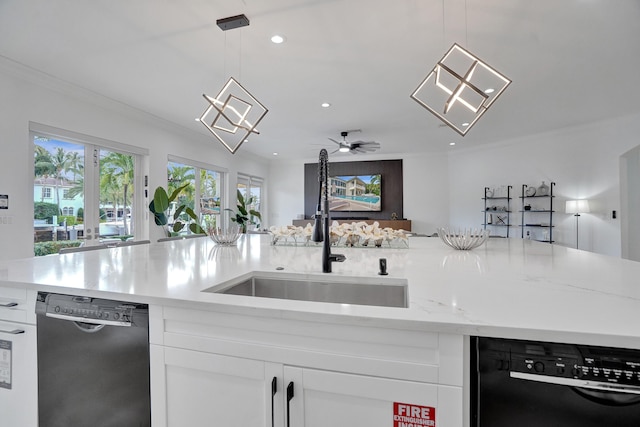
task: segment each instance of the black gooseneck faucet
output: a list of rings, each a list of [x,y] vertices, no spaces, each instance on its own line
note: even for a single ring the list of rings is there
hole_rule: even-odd
[[[318,171],[319,191],[318,201],[312,237],[313,242],[323,242],[322,263],[323,273],[332,273],[332,262],[342,262],[347,258],[343,255],[339,254],[331,254],[330,239],[330,230],[329,226],[330,222],[329,199],[328,164],[328,153],[326,149],[321,149],[319,155]]]

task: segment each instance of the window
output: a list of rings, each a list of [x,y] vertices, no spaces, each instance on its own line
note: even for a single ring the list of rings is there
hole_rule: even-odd
[[[141,173],[135,173],[142,165],[142,156],[147,154],[147,150],[62,130],[39,124],[30,123],[33,147],[34,165],[34,235],[37,254],[46,254],[38,248],[38,243],[53,240],[71,240],[66,246],[105,244],[111,240],[133,240],[136,236],[136,224],[144,221],[145,210],[138,192],[142,191]],[[58,216],[65,216],[62,223]]]
[[[176,189],[186,185],[179,195],[176,202],[170,207],[169,220],[173,220],[172,216],[178,206],[183,204],[193,209],[201,225],[205,230],[210,227],[217,227],[221,225],[221,214],[224,204],[224,182],[227,171],[222,168],[175,157],[170,157],[167,168],[168,182],[168,189],[169,195]],[[188,216],[183,212],[180,219],[188,222]],[[184,233],[190,232],[185,229]]]
[[[258,177],[251,176],[243,174],[238,174],[237,183],[237,188],[243,196],[247,202],[250,201],[247,206],[249,210],[254,210],[261,213],[261,210],[263,202],[263,179]],[[250,221],[256,228],[261,228],[261,221],[257,218],[251,216]]]

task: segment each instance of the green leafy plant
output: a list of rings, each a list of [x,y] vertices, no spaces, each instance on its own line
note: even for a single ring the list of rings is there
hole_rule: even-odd
[[[38,242],[34,243],[34,256],[43,256],[53,254],[57,254],[61,248],[76,247],[80,246],[82,242],[78,240],[67,240],[63,241],[54,241]]]
[[[57,205],[52,203],[42,202],[34,202],[34,219],[45,219],[48,223],[52,223],[53,216],[60,216],[60,211]]]
[[[76,225],[76,217],[74,216],[62,216],[58,217],[59,224],[62,225],[66,219],[66,225],[68,226],[72,226]]]
[[[224,210],[232,212],[231,221],[238,223],[243,233],[246,233],[248,224],[260,224],[254,220],[254,217],[262,221],[260,212],[249,208],[255,201],[255,196],[251,196],[246,199],[238,189],[237,191],[237,211],[230,209],[226,209]]]
[[[154,197],[149,205],[149,209],[153,214],[156,225],[163,226],[168,226],[170,217],[174,219],[173,226],[167,232],[169,236],[177,234],[187,226],[190,231],[195,234],[207,234],[198,223],[198,218],[192,208],[182,204],[178,205],[173,213],[168,212],[171,205],[181,192],[189,184],[186,184],[174,190],[170,195],[163,187],[157,187],[154,193]],[[185,223],[180,217],[183,213],[187,215],[189,219]]]

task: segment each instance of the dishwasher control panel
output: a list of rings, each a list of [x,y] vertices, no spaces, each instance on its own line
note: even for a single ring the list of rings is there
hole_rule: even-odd
[[[124,326],[131,326],[132,322],[133,312],[137,306],[130,304],[120,302],[87,297],[40,293],[38,297],[36,308],[37,313],[50,317],[79,322],[98,324]]]
[[[554,343],[511,340],[495,340],[493,351],[497,358],[496,367],[500,370],[550,377],[575,379],[625,385],[640,386],[640,351],[627,349],[616,349],[605,347]]]

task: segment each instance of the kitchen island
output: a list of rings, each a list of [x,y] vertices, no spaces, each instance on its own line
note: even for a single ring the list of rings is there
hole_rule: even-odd
[[[467,337],[474,335],[576,343],[640,349],[640,310],[639,263],[521,239],[492,239],[473,251],[454,251],[435,238],[410,237],[408,248],[334,248],[347,257],[346,262],[333,264],[333,274],[321,274],[321,246],[271,246],[266,235],[245,235],[236,247],[219,247],[207,238],[175,241],[7,262],[0,269],[0,287],[101,297],[150,304],[153,426],[174,425],[189,414],[195,425],[212,411],[225,413],[219,418],[233,426],[241,400],[255,403],[247,418],[262,425],[271,425],[272,416],[280,425],[290,417],[300,425],[339,425],[349,419],[364,422],[364,409],[372,405],[370,425],[390,425],[378,410],[390,416],[392,404],[400,402],[436,409],[437,426],[466,426]],[[409,308],[397,308],[284,300],[220,294],[212,292],[254,272],[310,278],[331,276],[331,280],[358,277],[365,283],[407,279]],[[289,383],[303,384],[304,404],[293,404],[289,415],[285,389]],[[378,258],[387,258],[389,275],[383,278],[378,275]],[[213,407],[206,397],[212,393],[226,396]],[[347,413],[342,420],[330,418],[335,413]],[[373,403],[388,400],[390,408]],[[359,409],[351,414],[342,406]]]

